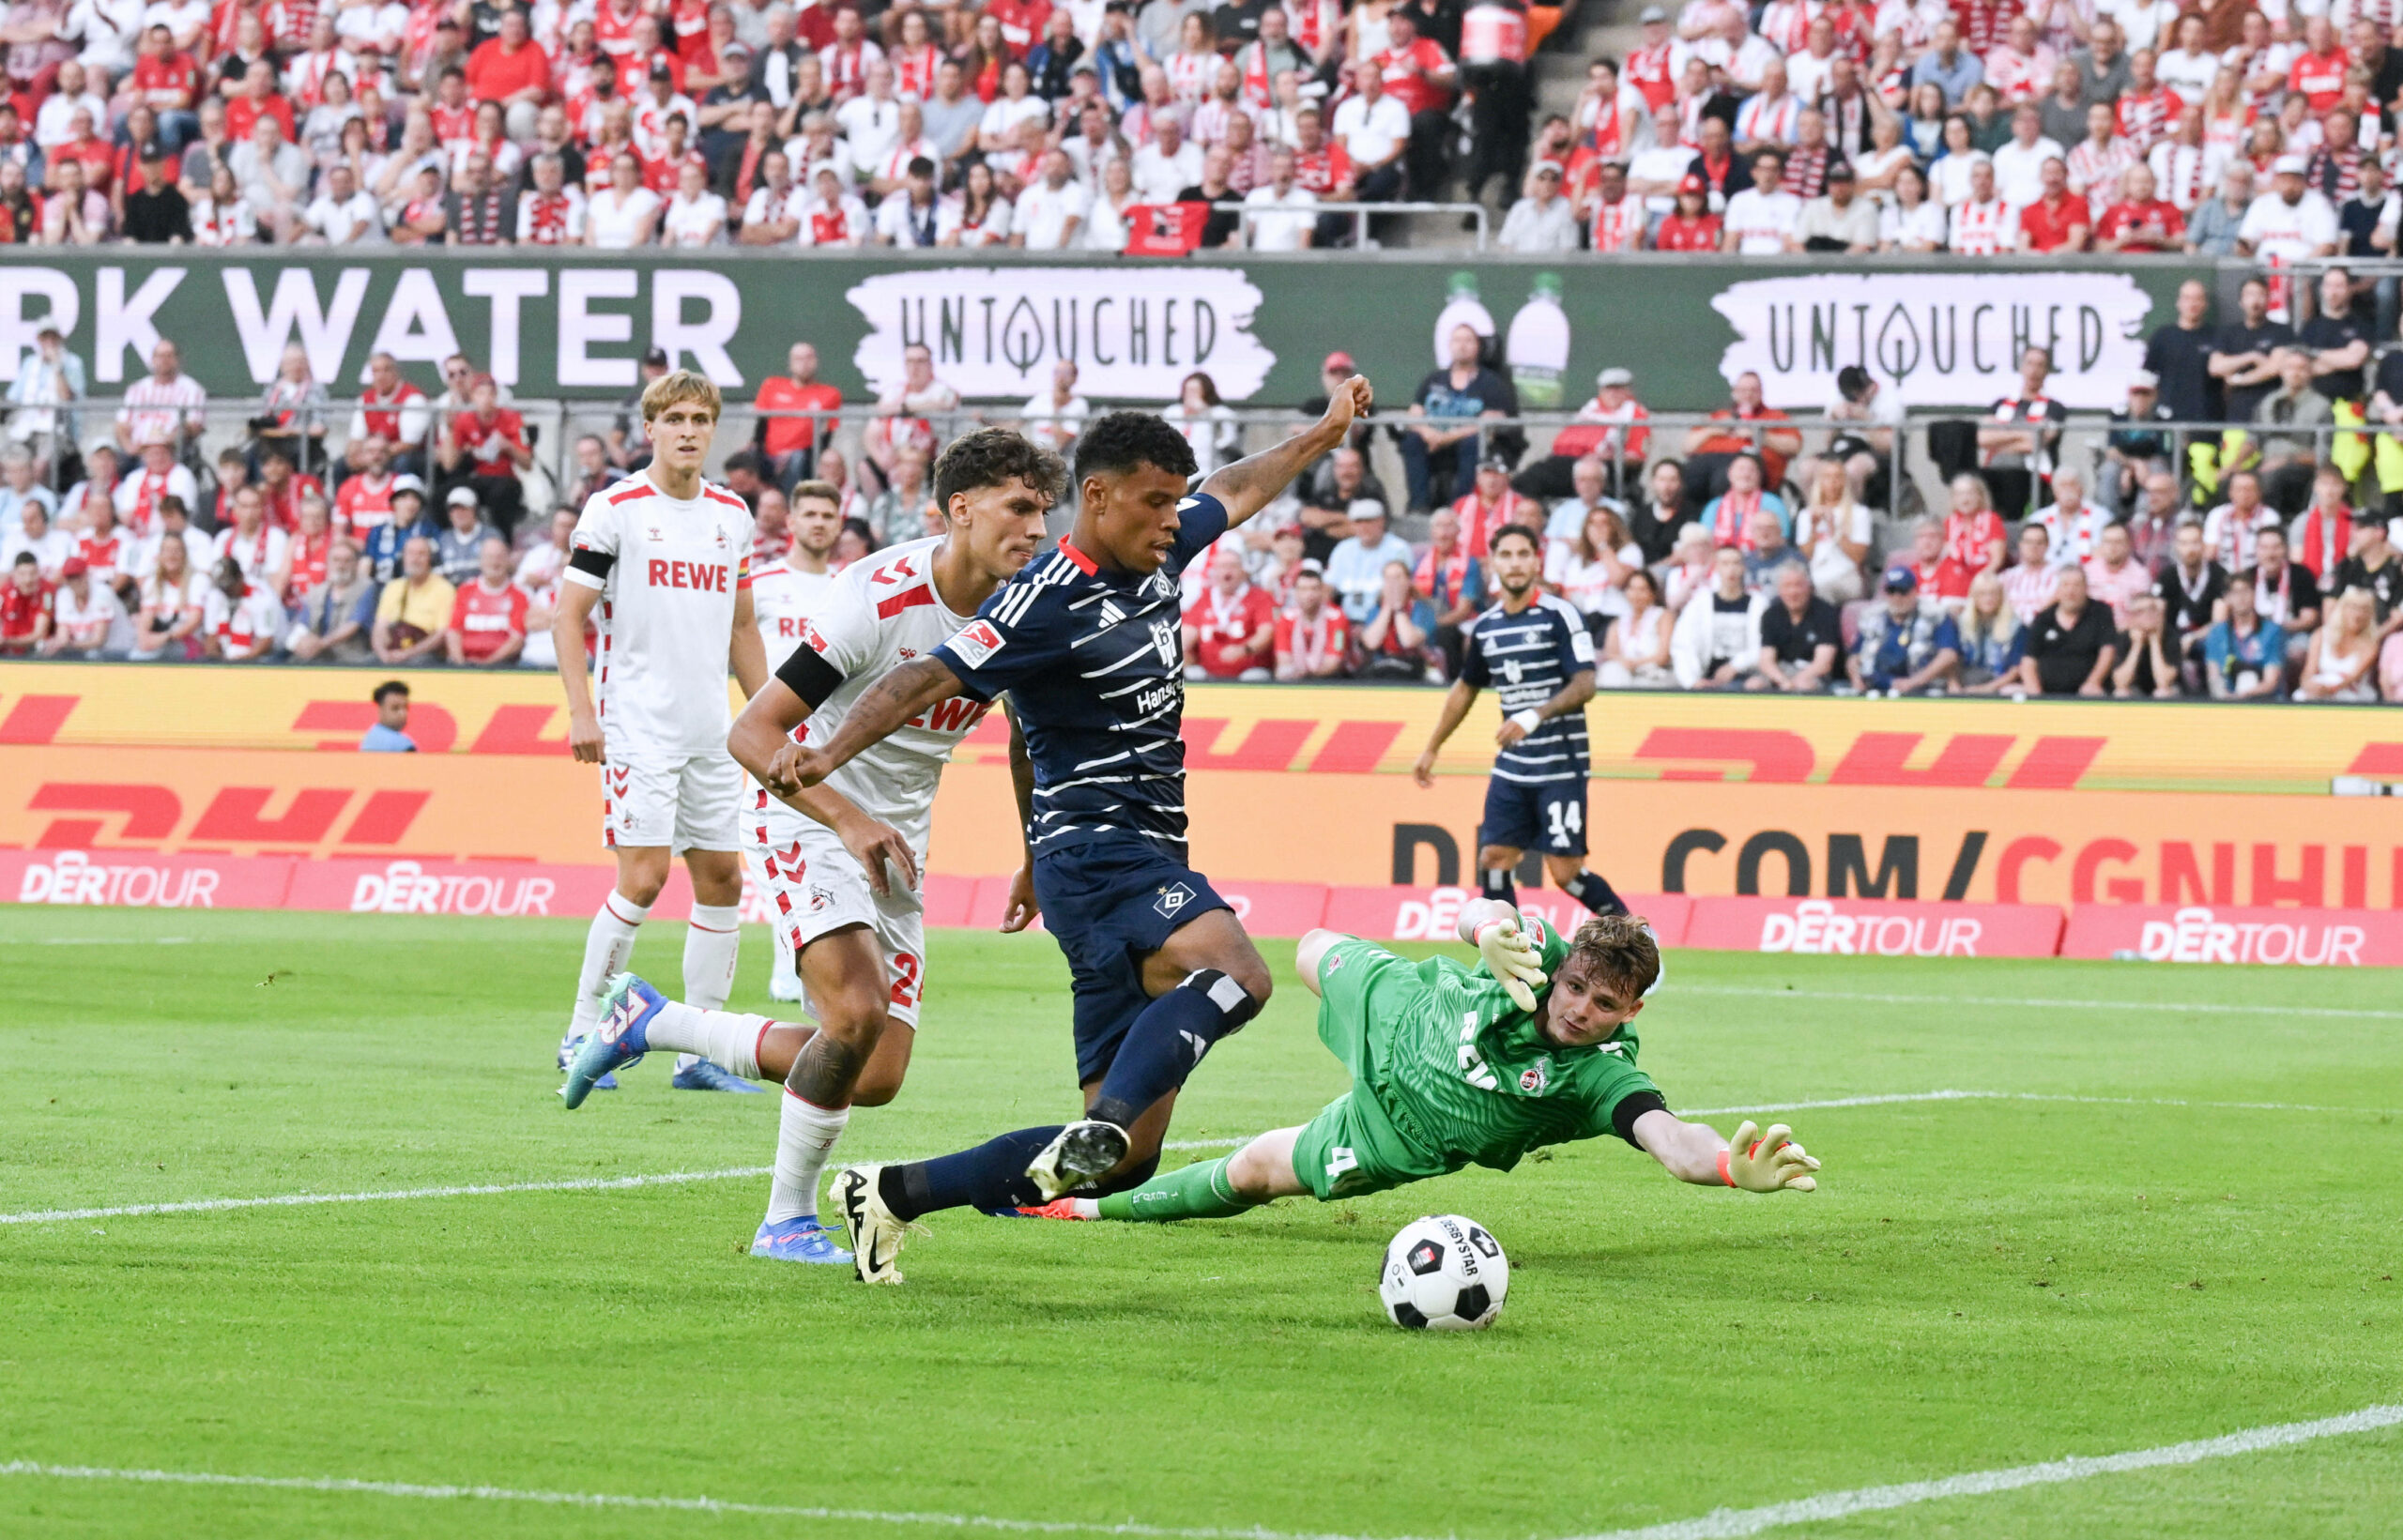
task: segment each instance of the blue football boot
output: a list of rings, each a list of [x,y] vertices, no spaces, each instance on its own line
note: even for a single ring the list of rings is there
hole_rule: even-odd
[[[576,1108],[597,1083],[616,1071],[635,1064],[648,1051],[647,1026],[667,1001],[636,974],[626,972],[612,977],[602,1001],[600,1022],[577,1047],[560,1094],[568,1109]]]
[[[803,1215],[782,1220],[762,1222],[750,1247],[752,1256],[790,1262],[849,1265],[854,1261],[851,1252],[842,1249],[815,1215]]]
[[[765,1088],[746,1080],[704,1059],[696,1059],[676,1070],[671,1079],[673,1089],[684,1090],[701,1090],[741,1093],[762,1093]]]

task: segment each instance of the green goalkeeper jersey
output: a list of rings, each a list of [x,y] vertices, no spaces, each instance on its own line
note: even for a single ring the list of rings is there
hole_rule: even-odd
[[[1645,1093],[1645,1105],[1660,1105],[1656,1087],[1635,1064],[1640,1043],[1631,1027],[1624,1026],[1608,1041],[1588,1046],[1562,1047],[1549,1041],[1492,974],[1441,955],[1414,964],[1386,953],[1364,1000],[1362,1051],[1353,1069],[1399,1133],[1452,1166],[1472,1163],[1508,1171],[1533,1148],[1619,1132],[1617,1113],[1628,1098]],[[1551,926],[1530,916],[1524,927],[1539,946],[1544,972],[1554,975],[1569,953],[1568,942]]]

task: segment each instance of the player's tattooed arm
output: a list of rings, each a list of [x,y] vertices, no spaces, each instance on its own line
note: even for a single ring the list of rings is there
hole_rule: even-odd
[[[815,785],[870,744],[880,741],[926,709],[959,693],[960,680],[939,658],[924,657],[901,664],[884,674],[855,701],[837,733],[823,747],[799,746],[789,757],[786,767],[798,785]]]
[[[1004,697],[1003,708],[1011,727],[1010,766],[1014,791],[1019,812],[1022,839],[1031,837],[1033,810],[1034,773],[1021,727],[1009,702]],[[1001,929],[1006,934],[1023,930],[1039,916],[1039,904],[1033,884],[1033,853],[1029,847],[1020,868],[1013,875]]]
[[[1226,509],[1229,526],[1238,526],[1279,496],[1306,468],[1342,444],[1356,418],[1369,412],[1373,399],[1369,380],[1355,374],[1332,393],[1327,410],[1313,426],[1268,450],[1223,467],[1202,481],[1200,491],[1217,499]]]
[[[1597,691],[1595,672],[1587,668],[1574,674],[1562,689],[1538,706],[1507,718],[1497,730],[1495,741],[1499,747],[1508,748],[1523,739],[1545,720],[1580,711]]]
[[[1433,767],[1440,749],[1461,724],[1478,692],[1477,687],[1463,680],[1456,680],[1448,692],[1429,741],[1414,767],[1413,775],[1415,782],[1424,789],[1433,785]]]

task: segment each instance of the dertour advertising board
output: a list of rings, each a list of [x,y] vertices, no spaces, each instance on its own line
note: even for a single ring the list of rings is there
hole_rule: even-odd
[[[1911,404],[1981,406],[2012,388],[2019,345],[2045,342],[2061,366],[2053,389],[2074,407],[2116,405],[2145,333],[2167,316],[2178,282],[2214,270],[2173,258],[2074,264],[1848,265],[1838,270],[1788,259],[1535,260],[1431,252],[1338,258],[1230,252],[1169,262],[979,252],[978,261],[862,254],[468,251],[299,252],[112,248],[93,255],[39,249],[0,263],[0,384],[8,380],[43,325],[63,330],[99,396],[141,375],[160,337],[181,343],[186,368],[218,398],[253,397],[293,342],[337,398],[356,387],[371,352],[390,351],[421,385],[435,386],[439,359],[463,350],[523,398],[625,396],[645,349],[657,345],[744,402],[800,339],[818,344],[825,380],[860,401],[897,377],[902,348],[925,341],[939,373],[972,402],[1018,404],[1048,384],[1058,358],[1077,361],[1086,395],[1110,402],[1166,403],[1192,372],[1208,373],[1230,404],[1289,406],[1319,392],[1319,363],[1337,349],[1352,354],[1391,412],[1408,400],[1462,323],[1486,336],[1528,409],[1574,409],[1603,367],[1633,369],[1640,398],[1657,411],[1721,406],[1734,374],[1760,371],[1772,404],[1810,410],[1829,400],[1835,370],[1861,361]]]

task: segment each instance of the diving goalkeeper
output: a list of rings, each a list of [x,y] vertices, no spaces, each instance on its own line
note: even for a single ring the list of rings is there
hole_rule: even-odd
[[[1661,975],[1657,939],[1639,918],[1596,915],[1569,938],[1500,900],[1474,901],[1462,912],[1458,933],[1480,952],[1476,970],[1445,956],[1414,962],[1361,938],[1314,929],[1297,946],[1300,977],[1320,999],[1318,1035],[1353,1073],[1353,1086],[1305,1126],[1266,1132],[1229,1156],[1195,1164],[1100,1199],[1071,1197],[1022,1212],[1053,1219],[1160,1221],[1227,1217],[1280,1197],[1308,1194],[1323,1201],[1350,1197],[1449,1173],[1472,1163],[1508,1171],[1532,1148],[1613,1134],[1647,1152],[1682,1182],[1766,1193],[1814,1190],[1819,1166],[1781,1124],[1762,1133],[1747,1120],[1729,1142],[1707,1124],[1679,1120],[1635,1061],[1639,1044],[1630,1025]]]

